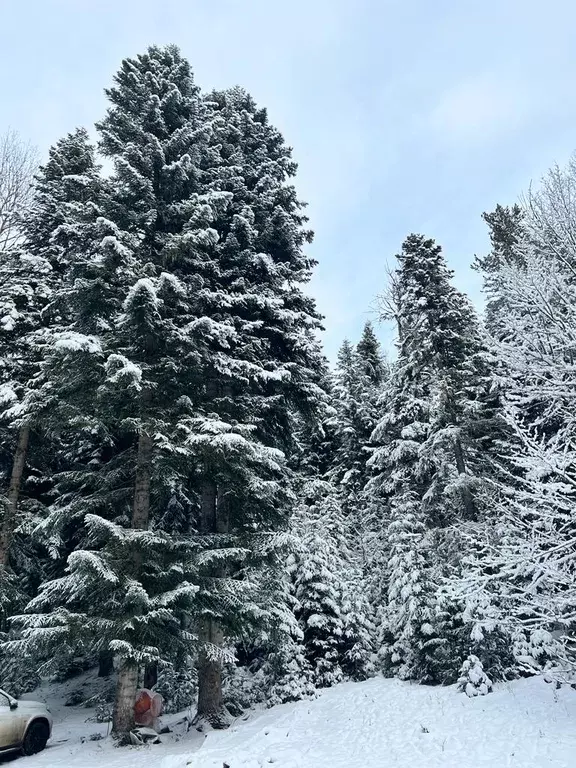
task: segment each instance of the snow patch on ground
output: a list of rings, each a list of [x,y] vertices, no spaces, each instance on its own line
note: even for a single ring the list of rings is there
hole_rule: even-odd
[[[138,748],[115,748],[110,738],[94,742],[87,740],[95,732],[106,734],[108,726],[85,721],[93,712],[82,707],[63,707],[71,683],[39,690],[27,697],[47,701],[55,717],[54,736],[45,752],[30,758],[18,758],[17,767],[44,768],[128,768],[142,764],[167,768],[305,768],[576,768],[576,692],[567,688],[557,690],[538,677],[495,686],[494,693],[470,699],[454,687],[434,688],[379,678],[358,684],[346,683],[325,691],[317,700],[288,704],[250,714],[237,720],[228,731],[211,732],[206,736],[193,730],[187,732],[182,718],[185,713],[164,717],[163,722],[173,727],[173,733],[162,736],[162,744]]]
[[[162,768],[223,768],[224,763],[231,768],[435,768],[573,768],[576,764],[576,692],[569,689],[556,690],[539,679],[522,680],[509,684],[497,686],[494,693],[472,699],[456,691],[455,687],[433,688],[380,678],[360,684],[343,684],[324,692],[318,700],[276,707],[226,731],[210,733],[203,746],[186,761],[175,756],[160,763]]]

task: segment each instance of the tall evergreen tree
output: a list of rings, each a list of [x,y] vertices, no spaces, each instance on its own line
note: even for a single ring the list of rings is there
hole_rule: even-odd
[[[193,442],[200,470],[197,480],[201,500],[200,531],[213,554],[205,554],[200,596],[204,610],[200,622],[200,639],[205,649],[200,658],[198,716],[217,726],[227,722],[222,701],[220,648],[225,631],[233,636],[243,626],[249,629],[263,612],[248,591],[247,566],[255,574],[267,551],[266,534],[286,527],[293,498],[287,460],[295,449],[291,432],[294,410],[313,415],[323,393],[319,386],[323,361],[313,333],[320,323],[312,301],[301,291],[313,265],[302,249],[312,236],[306,229],[302,206],[289,182],[297,169],[279,132],[269,124],[265,110],[259,109],[249,95],[238,88],[208,95],[206,102],[212,121],[211,147],[220,154],[217,163],[209,170],[210,188],[220,193],[227,204],[212,223],[218,237],[210,260],[201,273],[200,307],[212,335],[201,363],[203,381]]]
[[[346,521],[343,517],[338,494],[327,484],[316,490],[314,503],[302,505],[294,522],[294,528],[299,540],[298,552],[292,563],[291,570],[297,607],[296,613],[303,635],[304,653],[310,665],[314,685],[318,688],[328,687],[345,679],[365,679],[371,671],[371,657],[372,634],[360,560],[350,545]]]
[[[454,619],[438,619],[437,588],[442,575],[441,561],[436,553],[444,551],[445,532],[457,522],[477,519],[493,419],[498,420],[489,398],[490,381],[486,367],[485,354],[474,314],[466,299],[451,284],[451,274],[445,264],[440,247],[419,235],[411,235],[405,242],[398,258],[398,357],[383,406],[384,414],[371,437],[378,446],[369,462],[374,473],[368,488],[373,506],[383,517],[384,534],[377,541],[389,551],[386,578],[377,575],[382,604],[382,640],[387,661],[402,677],[430,682],[449,681],[457,672],[453,657],[458,655],[458,647],[447,648],[448,643],[460,640],[447,630]],[[376,551],[377,562],[382,564],[382,552]]]
[[[485,314],[485,320],[488,330],[495,335],[500,335],[499,326],[508,309],[502,296],[498,296],[500,277],[503,270],[516,263],[521,263],[522,257],[521,253],[517,246],[524,236],[524,228],[525,212],[518,204],[509,207],[497,205],[495,211],[483,214],[483,218],[490,230],[491,251],[483,257],[476,257],[473,264],[473,268],[482,273],[484,280],[484,289],[487,295]]]
[[[373,329],[372,323],[368,321],[365,323],[361,337],[356,347],[356,351],[359,361],[364,373],[376,387],[382,384],[386,374],[386,365],[382,353],[380,344]]]
[[[339,350],[334,380],[333,396],[334,408],[333,422],[337,445],[330,474],[331,479],[340,489],[343,508],[346,515],[353,517],[356,530],[360,536],[366,527],[364,490],[368,475],[366,463],[369,457],[370,437],[376,424],[380,399],[386,371],[379,344],[370,323],[366,323],[360,342],[355,349],[346,339]]]
[[[293,408],[312,415],[323,392],[318,385],[322,360],[314,334],[319,322],[313,304],[300,289],[313,264],[301,251],[310,235],[293,189],[287,182],[296,169],[280,136],[246,94],[238,89],[200,99],[187,63],[173,46],[125,60],[108,95],[111,106],[98,126],[101,151],[115,164],[102,198],[89,215],[79,217],[67,247],[75,266],[59,298],[67,311],[46,360],[37,397],[56,422],[74,425],[76,432],[60,435],[70,442],[72,469],[61,476],[61,494],[46,528],[58,531],[78,517],[76,538],[65,575],[48,583],[30,606],[24,645],[45,647],[66,633],[88,653],[111,649],[120,662],[113,730],[120,734],[131,728],[139,666],[169,659],[189,637],[190,620],[197,618],[199,641],[199,716],[218,726],[227,723],[220,684],[225,630],[229,638],[270,618],[274,607],[267,605],[259,574],[278,556],[276,530],[286,528],[293,499],[286,457],[293,448],[290,430]],[[175,495],[184,500],[189,518],[175,527],[166,508]],[[86,447],[86,430],[103,436],[97,451]],[[96,591],[102,596],[98,606],[88,597]]]
[[[2,449],[9,449],[2,462],[6,468],[7,491],[0,526],[0,568],[6,568],[11,557],[23,555],[20,547],[16,553],[12,548],[13,536],[22,520],[19,510],[21,490],[26,483],[27,508],[30,513],[39,499],[37,489],[46,484],[46,475],[55,469],[54,456],[49,438],[42,428],[42,418],[38,408],[30,407],[30,392],[34,389],[47,335],[60,321],[61,309],[53,299],[70,268],[59,234],[65,232],[72,219],[67,207],[72,202],[77,209],[94,196],[98,173],[93,149],[84,130],[77,130],[60,141],[50,150],[48,161],[37,173],[30,205],[20,227],[22,236],[12,249],[4,253],[0,266],[1,287],[0,294],[3,358],[1,373],[4,405]]]
[[[198,152],[198,94],[187,63],[174,48],[151,48],[145,55],[124,62],[116,78],[116,86],[107,92],[111,105],[99,128],[102,152],[113,161],[115,170],[107,183],[107,195],[92,216],[80,218],[67,246],[77,256],[71,278],[60,295],[70,318],[56,338],[44,370],[46,392],[52,393],[53,413],[67,413],[70,422],[109,434],[112,451],[98,459],[79,464],[63,481],[90,492],[93,514],[85,517],[86,533],[69,559],[70,574],[48,584],[29,610],[51,609],[52,625],[80,631],[87,648],[113,651],[121,658],[113,730],[123,734],[133,723],[133,705],[138,679],[138,666],[175,651],[176,610],[190,609],[190,599],[197,590],[188,584],[191,559],[173,539],[159,532],[153,536],[148,530],[161,516],[157,506],[188,479],[182,423],[190,418],[190,392],[195,374],[190,285],[179,280],[176,267],[167,271],[185,239],[184,256],[207,229],[205,215],[189,221],[196,204],[198,165],[192,162],[191,153]],[[66,502],[69,492],[55,508],[53,518],[65,520],[78,502],[78,493],[72,493],[72,510]],[[118,596],[128,583],[123,612],[118,613]],[[103,594],[99,607],[88,597],[95,589]],[[169,551],[176,560],[166,560]]]

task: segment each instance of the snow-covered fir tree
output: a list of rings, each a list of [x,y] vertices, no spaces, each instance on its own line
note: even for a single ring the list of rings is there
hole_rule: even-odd
[[[71,212],[66,208],[72,203],[77,209],[94,191],[98,170],[86,132],[80,129],[57,142],[50,150],[47,162],[37,171],[31,202],[21,223],[22,236],[10,251],[3,254],[0,265],[0,299],[2,359],[2,464],[5,470],[6,499],[1,513],[0,538],[0,568],[6,568],[9,562],[30,586],[38,576],[38,553],[32,549],[29,535],[33,520],[45,500],[50,475],[55,469],[57,459],[49,435],[43,427],[41,407],[31,405],[30,397],[44,352],[47,335],[60,321],[61,308],[54,299],[70,268],[56,233],[71,223]],[[25,496],[25,504],[19,504],[22,488]],[[13,537],[20,528],[25,535]],[[11,582],[7,577],[0,589]]]
[[[356,352],[361,369],[375,387],[381,386],[387,374],[387,362],[383,355],[380,343],[374,331],[372,323],[369,321],[365,323],[361,337],[356,346]]]
[[[68,561],[69,573],[46,586],[28,610],[49,609],[48,619],[38,615],[27,620],[28,627],[53,624],[53,638],[67,626],[75,643],[80,629],[86,650],[113,650],[121,660],[113,727],[119,734],[131,728],[139,665],[175,652],[179,639],[186,641],[179,617],[198,589],[188,581],[192,560],[190,551],[163,531],[149,532],[161,514],[159,508],[187,478],[182,421],[190,417],[190,391],[195,373],[191,302],[186,286],[175,273],[165,270],[177,248],[176,237],[191,239],[207,225],[202,221],[183,231],[190,218],[190,198],[197,190],[196,170],[189,153],[196,148],[198,94],[187,63],[174,48],[152,48],[142,56],[125,61],[108,96],[111,105],[99,128],[102,152],[114,162],[114,174],[107,180],[105,198],[69,232],[68,252],[76,256],[70,280],[59,297],[67,308],[66,323],[55,337],[44,367],[44,392],[52,393],[53,415],[80,427],[103,432],[110,436],[108,454],[77,465],[61,479],[68,491],[61,495],[52,517],[67,524],[82,500],[84,534]],[[99,605],[91,598],[95,591],[103,595]]]
[[[495,211],[483,214],[483,218],[489,228],[490,233],[491,249],[485,256],[475,258],[473,268],[482,274],[484,282],[484,287],[487,298],[484,316],[485,324],[492,335],[497,336],[502,332],[499,326],[500,321],[506,314],[507,308],[504,297],[499,295],[499,278],[501,270],[518,262],[522,257],[517,245],[519,241],[523,236],[523,227],[524,211],[518,204],[509,207],[497,205]]]
[[[483,486],[494,429],[499,420],[498,410],[489,395],[490,385],[484,350],[474,313],[466,299],[451,284],[451,276],[438,246],[421,236],[411,235],[405,242],[398,260],[395,313],[398,324],[398,356],[382,406],[383,414],[371,438],[378,445],[369,462],[373,474],[367,489],[375,516],[380,516],[382,531],[373,544],[375,594],[379,594],[382,655],[386,668],[404,678],[441,683],[456,678],[467,630],[463,628],[462,604],[438,605],[438,589],[450,564],[444,560],[450,550],[456,567],[462,554],[450,544],[453,527],[478,518]]]
[[[289,150],[265,114],[244,91],[238,88],[208,95],[205,102],[211,121],[210,145],[219,157],[207,172],[208,187],[226,203],[211,222],[216,238],[209,258],[198,272],[199,328],[206,328],[210,334],[199,365],[202,379],[190,441],[200,470],[195,480],[201,503],[199,530],[208,547],[202,558],[200,600],[203,612],[198,630],[204,650],[200,658],[198,716],[218,726],[226,722],[221,685],[222,660],[218,654],[225,633],[232,637],[259,624],[266,610],[249,586],[257,578],[258,564],[269,556],[267,546],[276,547],[273,531],[287,528],[290,509],[294,502],[287,460],[294,449],[291,428],[294,410],[312,414],[323,394],[319,385],[323,361],[314,333],[320,322],[312,301],[301,291],[313,265],[302,249],[312,236],[305,228],[305,217],[290,180],[296,169]]]
[[[366,484],[370,437],[377,421],[378,407],[386,370],[379,343],[373,331],[371,324],[367,323],[356,349],[346,340],[339,350],[332,393],[335,412],[333,421],[336,438],[336,449],[330,477],[340,490],[344,512],[355,517],[356,527],[360,535],[365,523],[363,491]]]
[[[292,542],[292,550],[288,556],[284,558],[283,569],[275,574],[275,582],[272,586],[271,592],[276,596],[277,607],[269,636],[269,642],[262,667],[264,686],[264,698],[270,706],[302,699],[313,698],[316,694],[313,668],[308,658],[304,644],[304,634],[297,616],[300,606],[295,595],[293,576],[296,570],[298,545]]]
[[[348,517],[342,511],[339,494],[329,482],[311,479],[302,490],[302,500],[292,520],[292,532],[295,539],[294,548],[288,559],[285,602],[296,621],[295,629],[289,622],[274,654],[274,664],[269,665],[274,701],[289,701],[312,694],[314,690],[330,686],[342,681],[366,679],[373,671],[373,632],[360,555],[353,548]]]
[[[492,682],[484,671],[482,664],[478,657],[472,654],[463,663],[458,681],[458,690],[463,691],[469,698],[481,695],[485,695],[492,690]]]
[[[293,523],[299,538],[299,551],[292,565],[294,592],[298,607],[296,614],[304,636],[303,641],[305,653],[312,668],[314,685],[319,688],[327,687],[346,678],[361,679],[366,677],[370,668],[371,634],[368,619],[368,608],[360,564],[351,552],[346,536],[346,525],[338,495],[328,486],[324,489],[317,488],[318,497],[312,505],[304,505]]]

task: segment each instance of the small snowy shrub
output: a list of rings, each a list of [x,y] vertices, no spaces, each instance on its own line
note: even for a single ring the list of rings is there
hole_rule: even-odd
[[[112,719],[114,696],[114,688],[110,687],[108,691],[103,691],[87,700],[82,703],[83,707],[93,709],[93,714],[86,718],[86,722],[99,723],[107,723]]]
[[[273,652],[269,656],[264,667],[264,676],[267,692],[267,706],[273,706],[283,703],[314,698],[317,694],[313,681],[313,671],[306,657],[299,637],[287,635],[284,642]]]
[[[87,721],[99,723],[105,723],[111,721],[112,717],[113,708],[113,704],[109,702],[101,701],[96,705],[94,715],[87,719]]]
[[[226,707],[233,716],[240,716],[243,711],[266,700],[265,679],[265,674],[262,668],[256,669],[244,666],[233,666],[226,677],[223,686],[223,691]]]
[[[189,658],[182,667],[178,667],[170,665],[162,665],[159,670],[158,681],[154,690],[162,696],[164,701],[163,708],[164,713],[170,714],[186,710],[195,705],[197,692],[197,678],[196,669]]]
[[[115,694],[115,682],[111,679],[98,678],[92,685],[91,695],[86,696],[90,691],[85,689],[80,689],[79,694],[83,701],[74,703],[80,703],[83,707],[94,710],[92,715],[87,718],[87,722],[105,723],[111,721]],[[98,686],[99,690],[94,691],[94,685]]]
[[[492,690],[492,682],[484,671],[481,661],[474,655],[469,655],[467,659],[463,663],[458,681],[458,690],[465,693],[469,697],[474,697],[480,695],[485,695]]]

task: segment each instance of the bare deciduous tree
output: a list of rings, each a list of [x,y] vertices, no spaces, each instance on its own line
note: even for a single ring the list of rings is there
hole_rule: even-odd
[[[397,271],[388,264],[385,267],[385,272],[387,279],[387,285],[384,291],[376,296],[375,302],[373,308],[380,322],[391,322],[395,323],[398,340],[402,339],[402,332],[399,307],[400,303],[400,289]]]
[[[37,152],[33,146],[22,141],[16,132],[8,131],[4,136],[0,136],[0,255],[14,248],[22,236],[22,224],[31,203],[33,193],[32,184],[37,165]],[[13,534],[16,527],[20,489],[25,466],[30,433],[30,425],[26,422],[20,428],[17,440],[8,492],[0,510],[0,573],[8,564]]]
[[[0,139],[0,252],[8,250],[17,244],[21,236],[21,225],[31,201],[33,177],[38,164],[38,157],[37,150],[29,143],[23,141],[15,131],[9,129]]]

